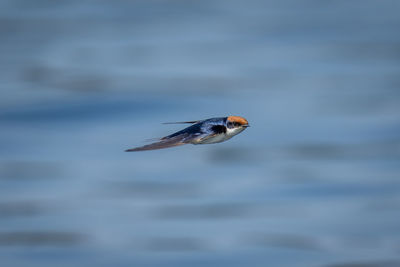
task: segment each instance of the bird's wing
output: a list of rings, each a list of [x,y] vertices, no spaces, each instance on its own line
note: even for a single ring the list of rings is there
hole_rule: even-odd
[[[171,137],[170,138],[166,137],[163,138],[159,140],[161,141],[156,142],[143,146],[125,150],[127,152],[142,151],[151,150],[162,149],[171,147],[178,146],[190,143],[198,137],[199,136],[195,134],[183,133],[182,134]]]

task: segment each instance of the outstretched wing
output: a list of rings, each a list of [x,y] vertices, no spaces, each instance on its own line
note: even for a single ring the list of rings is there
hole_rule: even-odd
[[[127,152],[141,151],[152,150],[161,149],[178,146],[186,144],[191,143],[191,141],[197,138],[198,138],[198,136],[192,134],[185,133],[171,137],[165,137],[156,142],[143,146],[125,150]]]
[[[201,124],[196,121],[189,122],[179,122],[182,123],[191,123],[194,124],[184,129],[167,136],[161,138],[156,142],[143,146],[126,150],[127,152],[136,151],[140,151],[160,149],[172,147],[190,143],[195,144],[199,143],[199,140],[204,137],[205,134]]]

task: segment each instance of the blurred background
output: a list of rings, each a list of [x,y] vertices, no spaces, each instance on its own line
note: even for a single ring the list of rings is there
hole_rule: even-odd
[[[330,266],[400,266],[400,2],[395,0],[331,1],[248,1],[230,0],[176,1],[2,0],[0,5],[0,261],[2,266]],[[125,149],[145,144],[144,140],[167,135],[181,129],[183,125],[162,125],[161,122],[203,119],[237,114],[248,119],[252,127],[227,142],[215,145],[177,147],[172,149],[137,153],[124,153]]]

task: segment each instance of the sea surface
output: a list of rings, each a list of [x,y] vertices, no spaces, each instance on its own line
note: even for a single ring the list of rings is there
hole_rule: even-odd
[[[216,266],[393,267],[400,264],[400,2],[395,0],[331,1],[251,1],[228,0],[180,1],[2,0],[0,4],[0,265],[5,267],[34,266],[42,267],[65,266]],[[127,154],[125,149],[146,144],[146,139],[161,137],[181,129],[183,125],[164,125],[163,122],[194,120],[238,114],[248,119],[251,127],[227,142],[213,145],[189,145],[162,150]]]

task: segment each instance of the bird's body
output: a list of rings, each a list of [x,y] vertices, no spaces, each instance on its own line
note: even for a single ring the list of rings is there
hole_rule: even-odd
[[[178,122],[179,123],[190,123],[192,125],[182,130],[167,136],[160,138],[158,142],[143,146],[126,150],[127,151],[139,151],[159,149],[182,145],[185,144],[208,144],[219,143],[227,140],[238,134],[247,128],[249,125],[246,119],[238,116],[231,116],[227,117],[222,117],[196,121]]]

